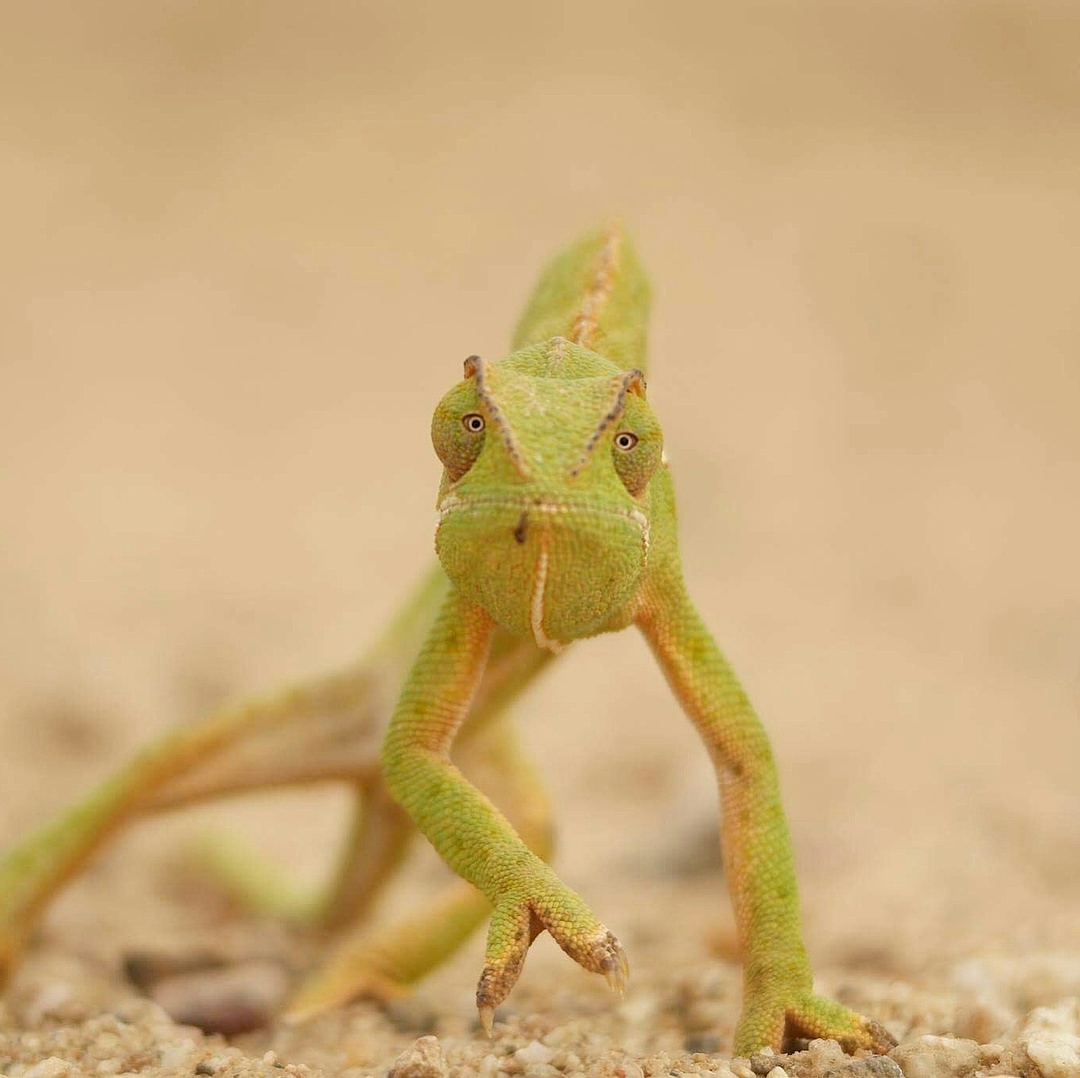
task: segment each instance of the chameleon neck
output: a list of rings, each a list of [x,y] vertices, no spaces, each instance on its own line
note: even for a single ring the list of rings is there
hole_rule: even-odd
[[[559,336],[597,352],[622,368],[645,370],[649,286],[633,246],[622,227],[618,223],[589,234],[562,252],[546,266],[512,338],[513,351]]]

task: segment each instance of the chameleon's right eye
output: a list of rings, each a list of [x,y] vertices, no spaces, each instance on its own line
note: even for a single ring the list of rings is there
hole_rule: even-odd
[[[434,448],[445,468],[448,480],[453,483],[464,476],[478,459],[486,439],[486,423],[484,415],[477,409],[479,404],[474,381],[470,379],[459,384],[444,397],[435,411],[431,431]]]

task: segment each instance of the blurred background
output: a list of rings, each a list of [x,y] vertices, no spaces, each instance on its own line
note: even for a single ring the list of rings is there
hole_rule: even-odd
[[[821,962],[924,970],[941,957],[1080,946],[1080,715],[1080,395],[1077,249],[1080,245],[1080,7],[1069,0],[538,4],[131,2],[22,4],[5,12],[0,78],[0,843],[7,844],[109,771],[149,736],[222,700],[345,663],[374,635],[431,555],[438,467],[427,436],[430,413],[471,352],[498,357],[542,261],[579,232],[615,214],[629,223],[655,285],[650,387],[678,482],[685,563],[692,591],[764,716],[776,748],[798,853],[812,948]],[[628,634],[578,645],[519,709],[525,735],[553,788],[562,825],[561,868],[615,929],[654,876],[674,904],[696,854],[714,850],[715,798],[707,760],[638,639]],[[247,829],[302,877],[318,875],[342,825],[340,797],[304,793],[213,813]],[[122,916],[103,896],[138,887],[171,831],[133,833],[68,900],[69,918]],[[639,916],[657,955],[702,938],[653,908]],[[708,877],[701,932],[727,915],[715,866]]]

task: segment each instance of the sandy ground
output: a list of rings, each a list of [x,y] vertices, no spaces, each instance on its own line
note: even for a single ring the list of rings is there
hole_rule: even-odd
[[[693,592],[765,717],[777,751],[798,858],[810,949],[823,987],[883,1018],[906,1045],[894,1059],[909,1074],[1080,1074],[1080,832],[1076,777],[1080,751],[1080,395],[1076,252],[1080,246],[1080,11],[1072,2],[789,3],[452,5],[135,3],[25,5],[5,16],[0,82],[0,845],[13,841],[107,773],[148,737],[225,699],[345,663],[373,636],[430,555],[437,466],[426,433],[431,409],[470,352],[498,357],[539,263],[561,243],[614,211],[630,222],[656,285],[650,388],[678,479],[685,561]],[[519,708],[522,730],[553,790],[562,826],[558,868],[626,943],[635,972],[622,1003],[541,939],[489,1045],[472,1024],[478,943],[393,1009],[361,1003],[306,1026],[245,1034],[233,1046],[172,1023],[122,976],[126,953],[207,947],[260,958],[259,984],[304,955],[277,927],[246,921],[176,867],[181,849],[207,825],[239,832],[312,887],[325,871],[344,822],[341,791],[282,794],[192,812],[131,829],[59,900],[0,1013],[0,1072],[50,1078],[69,1073],[382,1075],[404,1051],[398,1074],[724,1073],[738,1002],[738,971],[725,954],[731,919],[715,853],[715,796],[706,759],[639,641],[624,635],[578,645]],[[441,868],[427,860],[388,898],[386,913],[438,886]],[[839,1072],[823,1051],[783,1062],[788,1075]],[[991,1048],[917,1041],[924,1034],[958,1035]]]

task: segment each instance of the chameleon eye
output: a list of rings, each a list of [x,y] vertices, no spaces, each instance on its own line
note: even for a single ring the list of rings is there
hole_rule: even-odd
[[[659,425],[644,399],[631,393],[625,398],[625,413],[611,440],[610,458],[616,472],[629,493],[637,499],[646,495],[650,480],[659,464],[663,446],[663,436]]]
[[[479,410],[475,381],[470,378],[458,384],[440,402],[433,415],[431,433],[434,449],[445,467],[447,480],[453,484],[462,478],[479,459],[485,443],[485,417]]]

